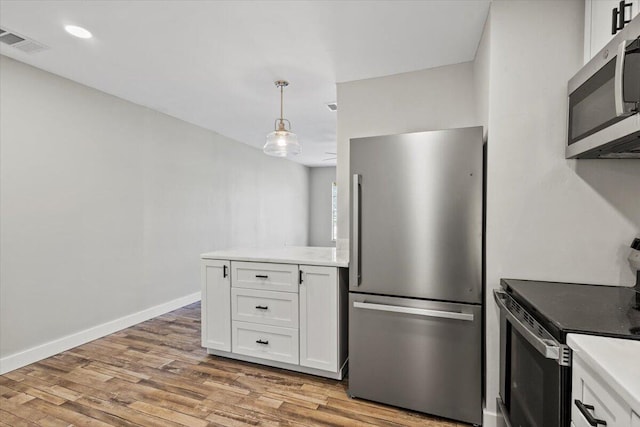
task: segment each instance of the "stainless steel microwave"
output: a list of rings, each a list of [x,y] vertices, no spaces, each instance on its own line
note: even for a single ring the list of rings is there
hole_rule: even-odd
[[[568,82],[568,134],[566,150],[566,158],[640,158],[640,15],[634,19],[620,32]]]

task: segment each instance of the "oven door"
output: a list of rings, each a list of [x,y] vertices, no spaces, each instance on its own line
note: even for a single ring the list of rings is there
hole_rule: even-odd
[[[499,291],[493,291],[501,313],[500,341],[501,347],[500,395],[498,405],[507,426],[520,427],[547,427],[552,426],[569,427],[570,418],[566,406],[570,399],[570,372],[569,368],[570,354],[566,346],[560,344],[546,331],[507,294]]]

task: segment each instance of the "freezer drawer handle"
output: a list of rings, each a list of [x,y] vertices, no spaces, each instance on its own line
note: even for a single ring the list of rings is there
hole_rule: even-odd
[[[409,314],[428,317],[443,318],[467,321],[474,321],[474,315],[467,313],[444,311],[438,310],[424,309],[412,307],[397,306],[362,302],[354,302],[354,307],[358,308],[390,312]]]
[[[268,277],[268,275],[255,275],[256,278],[265,279],[269,278]]]
[[[257,345],[258,344],[267,345],[269,344],[269,341],[268,340],[264,340],[264,341],[260,339],[256,340]]]
[[[607,426],[606,421],[599,419],[595,418],[589,411],[593,411],[595,408],[591,405],[587,405],[580,401],[577,399],[573,401],[581,413],[590,425],[595,427],[599,425]]]

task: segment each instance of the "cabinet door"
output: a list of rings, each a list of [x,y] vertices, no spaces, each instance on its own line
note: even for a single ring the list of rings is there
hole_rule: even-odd
[[[620,0],[585,0],[585,63],[587,62],[611,40],[614,35],[612,33],[612,9],[619,8]],[[635,17],[639,11],[639,0],[627,0],[626,3],[631,5],[626,12],[626,18]]]
[[[225,351],[231,351],[231,317],[230,282],[230,262],[221,260],[202,260],[201,267],[202,295],[202,309],[201,307],[202,321],[201,325],[202,331],[202,346],[207,348]]]
[[[307,266],[300,266],[302,279],[299,290],[300,312],[300,358],[299,365],[334,372],[338,372],[338,354],[339,290],[337,272],[337,268],[331,267]]]
[[[586,416],[602,420],[610,427],[630,427],[631,409],[621,396],[580,357],[574,351],[572,362],[572,377],[571,418],[576,427],[590,427]]]

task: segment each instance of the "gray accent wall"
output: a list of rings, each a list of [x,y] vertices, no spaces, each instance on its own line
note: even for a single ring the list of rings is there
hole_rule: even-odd
[[[336,181],[336,167],[314,167],[310,168],[309,193],[309,199],[310,203],[309,210],[309,246],[335,246],[335,241],[331,241],[331,195],[332,183]]]
[[[204,129],[1,56],[0,97],[0,202],[0,358],[10,356],[64,337],[200,291],[199,254],[211,250],[247,246],[307,245],[308,241],[309,168],[286,160],[269,157],[253,148]]]

